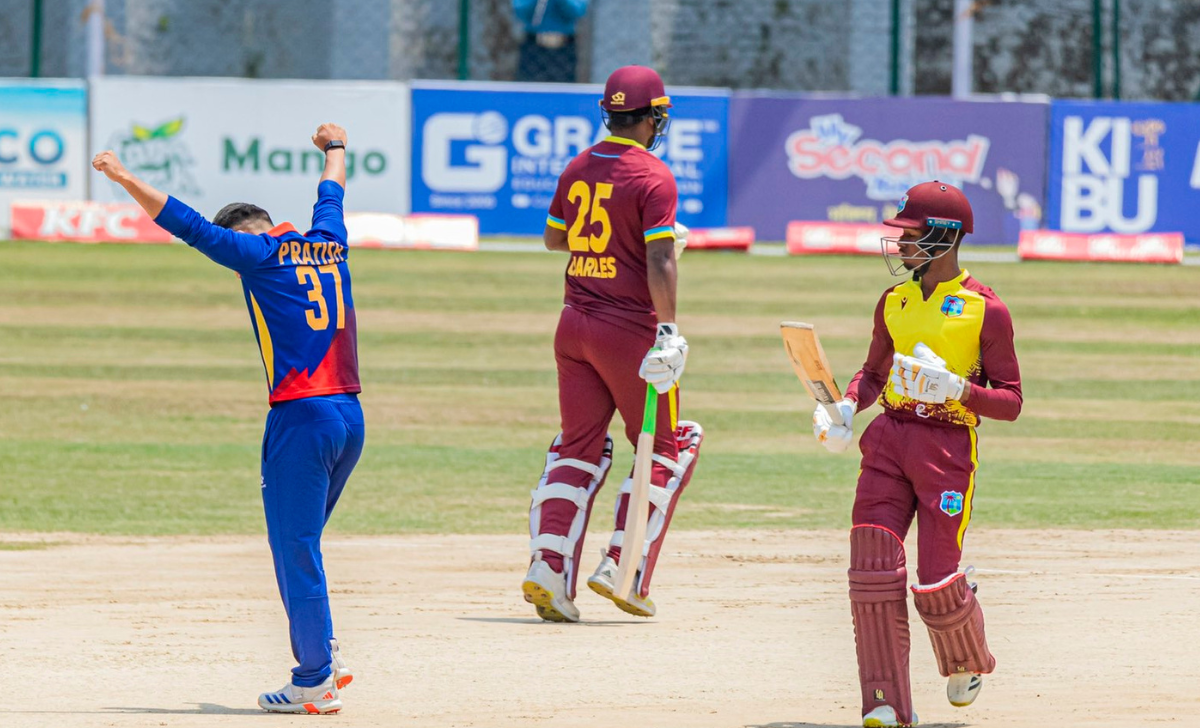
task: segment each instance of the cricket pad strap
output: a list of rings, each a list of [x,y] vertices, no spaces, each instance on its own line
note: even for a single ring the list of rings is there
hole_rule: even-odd
[[[907,606],[907,573],[904,547],[899,537],[889,529],[874,525],[856,525],[851,530],[851,564],[848,574],[862,697],[862,715],[887,704],[895,710],[899,722],[906,725],[912,722],[912,703],[909,670],[910,641]]]
[[[668,473],[664,487],[652,484],[661,478],[653,478],[649,490],[650,508],[646,539],[641,548],[641,561],[637,579],[637,588],[641,597],[648,596],[650,580],[676,505],[684,489],[689,483],[698,459],[699,450],[705,432],[697,422],[680,420],[674,434],[677,445],[678,455],[676,461],[656,453],[652,457],[654,471],[664,470]],[[614,517],[615,529],[610,542],[610,555],[624,554],[624,526],[625,514],[632,487],[632,478],[627,478],[623,484],[616,501]]]
[[[576,459],[563,458],[559,455],[561,432],[553,441],[547,453],[545,467],[537,488],[531,492],[530,519],[530,556],[535,557],[542,551],[549,551],[561,555],[564,573],[570,598],[574,599],[579,559],[593,501],[599,489],[603,484],[611,464],[613,441],[607,435],[599,464],[595,464]],[[543,509],[547,507],[557,509],[558,517],[553,521],[562,523],[569,519],[569,526],[566,533],[542,532]],[[574,484],[583,480],[583,485]]]
[[[941,675],[948,677],[953,674],[965,672],[991,673],[997,664],[986,643],[983,611],[963,573],[956,573],[934,585],[916,585],[912,586],[915,608],[927,626]]]

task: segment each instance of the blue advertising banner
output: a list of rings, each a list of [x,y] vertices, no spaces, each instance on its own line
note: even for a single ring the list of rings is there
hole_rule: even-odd
[[[1144,103],[1056,101],[1051,106],[1051,142],[1048,208],[1049,228],[1072,232],[1109,232],[1130,234],[1148,232],[1182,232],[1188,244],[1200,243],[1200,216],[1195,215],[1200,203],[1200,103]]]
[[[86,197],[85,171],[89,162],[86,143],[87,93],[83,82],[65,81],[40,82],[7,79],[0,83],[0,229],[8,229],[10,202],[19,199],[65,199],[80,200]]]
[[[924,98],[857,99],[735,92],[731,100],[730,125],[729,225],[754,225],[761,240],[783,240],[788,221],[825,221],[873,224],[891,216],[907,189],[917,183],[937,179],[961,187],[971,202],[974,215],[973,243],[1016,244],[1020,230],[1040,227],[1045,194],[1048,104],[1004,101],[964,101]]]
[[[413,124],[412,211],[418,213],[466,213],[478,216],[481,234],[540,235],[559,175],[574,156],[606,136],[598,104],[603,87],[490,83],[456,84],[414,83],[412,90]],[[691,227],[718,227],[726,224],[727,168],[726,127],[730,95],[724,91],[668,88],[673,104],[669,134],[655,154],[660,154],[676,176],[680,198],[678,220]]]

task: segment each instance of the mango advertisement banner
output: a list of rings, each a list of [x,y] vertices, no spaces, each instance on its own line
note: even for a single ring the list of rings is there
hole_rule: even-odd
[[[266,209],[276,223],[290,221],[303,231],[308,227],[325,156],[309,140],[321,122],[334,122],[348,130],[346,211],[408,212],[408,156],[410,131],[408,93],[404,84],[385,82],[273,81],[128,77],[93,80],[91,146],[94,152],[113,148],[131,171],[211,218],[225,203],[250,202]],[[128,202],[123,189],[92,171],[92,199],[101,202]]]

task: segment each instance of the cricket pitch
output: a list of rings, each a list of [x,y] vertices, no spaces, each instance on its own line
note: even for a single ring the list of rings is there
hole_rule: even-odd
[[[528,543],[522,536],[330,536],[324,548],[337,636],[357,678],[343,693],[344,711],[334,719],[265,715],[256,706],[256,693],[283,685],[292,662],[265,537],[159,538],[3,534],[0,543],[0,652],[14,681],[0,709],[0,724],[30,728],[288,725],[331,719],[340,726],[509,727],[806,728],[860,725],[853,637],[846,586],[847,536],[841,531],[672,532],[652,590],[660,615],[650,621],[631,618],[581,585],[577,599],[584,621],[573,626],[542,623],[520,597]],[[976,564],[990,643],[999,663],[975,705],[959,710],[948,705],[923,625],[911,610],[914,706],[925,726],[1125,726],[1177,722],[1200,713],[1200,698],[1186,680],[1195,673],[1196,614],[1200,604],[1200,531],[1028,531],[980,529],[968,535],[967,562]],[[586,578],[598,557],[587,547],[582,570]],[[594,530],[589,547],[605,540]]]

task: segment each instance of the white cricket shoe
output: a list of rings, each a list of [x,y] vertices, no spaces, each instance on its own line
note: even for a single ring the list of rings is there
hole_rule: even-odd
[[[588,580],[588,585],[594,592],[613,601],[616,606],[627,613],[637,616],[646,617],[653,617],[657,611],[653,602],[648,597],[643,599],[637,593],[628,601],[614,594],[614,584],[618,567],[617,562],[609,556],[607,549],[601,549],[602,559],[595,572]]]
[[[340,653],[339,643],[336,639],[330,639],[331,653],[331,669],[336,687],[341,690],[353,681],[353,672],[347,665]]]
[[[534,605],[538,616],[547,621],[556,622],[579,622],[580,612],[568,597],[564,575],[557,573],[545,562],[538,558],[531,565],[522,586],[525,601]]]
[[[918,721],[917,713],[913,713],[911,723],[905,724],[898,722],[895,710],[890,706],[885,705],[876,708],[863,717],[863,724],[864,728],[893,728],[901,726],[918,726]]]
[[[264,693],[259,696],[258,705],[267,712],[287,713],[330,714],[339,712],[343,705],[332,675],[320,685],[312,687],[299,687],[290,682],[278,691]]]
[[[981,673],[965,672],[952,675],[948,678],[947,691],[947,696],[951,704],[956,707],[966,707],[974,702],[982,688],[983,678]]]

